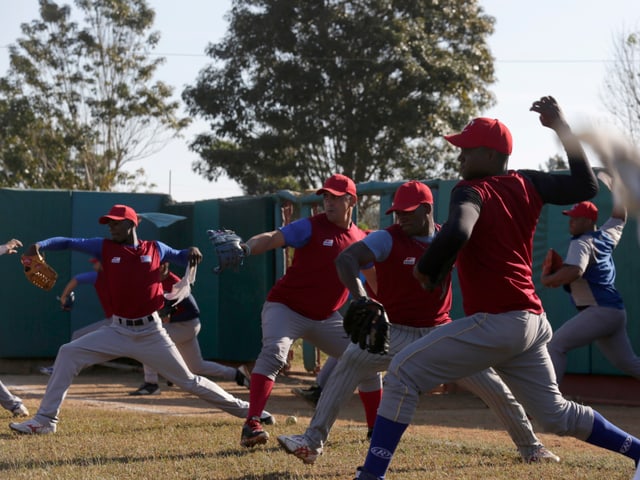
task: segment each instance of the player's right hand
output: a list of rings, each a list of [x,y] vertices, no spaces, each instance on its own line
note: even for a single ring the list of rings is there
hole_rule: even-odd
[[[533,102],[530,110],[540,114],[539,118],[542,125],[555,130],[563,126],[567,126],[567,122],[565,121],[564,116],[556,100],[551,96],[540,97],[540,100]]]

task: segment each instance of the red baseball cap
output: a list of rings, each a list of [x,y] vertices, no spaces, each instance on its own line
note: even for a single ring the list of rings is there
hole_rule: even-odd
[[[443,137],[452,144],[461,148],[470,148],[485,147],[493,149],[504,154],[510,155],[512,151],[512,137],[510,132],[507,127],[498,120],[484,117],[480,117],[472,120],[466,125],[461,133],[449,135]]]
[[[350,194],[356,197],[356,187],[354,182],[347,176],[340,174],[334,174],[325,181],[323,187],[315,192],[320,195],[326,192],[330,193],[336,196],[342,196],[346,194]]]
[[[578,217],[584,217],[596,222],[598,217],[598,209],[593,203],[588,201],[584,201],[576,204],[569,210],[562,211],[563,214],[573,218]]]
[[[99,224],[107,224],[111,220],[119,221],[124,220],[129,220],[133,222],[137,227],[138,223],[138,216],[134,209],[126,205],[120,205],[118,204],[113,206],[107,214],[99,218]]]
[[[420,205],[426,203],[433,204],[433,196],[430,188],[422,182],[412,180],[401,185],[397,190],[395,194],[392,206],[386,211],[386,214],[396,211],[409,212],[416,210]]]

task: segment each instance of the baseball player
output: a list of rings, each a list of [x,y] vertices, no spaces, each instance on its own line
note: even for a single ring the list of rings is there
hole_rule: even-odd
[[[173,301],[167,300],[161,312],[164,327],[176,346],[186,363],[190,371],[198,375],[202,375],[234,381],[240,386],[249,387],[249,373],[243,365],[238,369],[203,359],[197,337],[202,325],[199,318],[200,312],[194,296],[190,295],[174,307],[171,306]],[[144,383],[136,390],[129,394],[133,395],[150,395],[160,393],[158,382],[158,372],[144,364]],[[169,262],[163,262],[160,267],[160,276],[164,292],[171,292],[172,286],[180,281],[179,277],[169,270]]]
[[[426,289],[433,290],[450,274],[451,266],[456,263],[466,317],[436,328],[428,335],[413,342],[394,356],[385,378],[385,387],[367,456],[356,475],[361,480],[382,479],[405,430],[412,419],[420,393],[428,391],[439,384],[454,381],[491,367],[497,372],[529,414],[547,430],[558,435],[570,435],[594,445],[621,453],[637,462],[640,458],[640,441],[612,424],[590,407],[566,400],[559,391],[547,346],[552,330],[535,290],[531,270],[534,233],[543,204],[571,204],[591,198],[598,192],[598,185],[580,143],[572,132],[554,98],[546,96],[533,103],[531,110],[540,114],[541,124],[555,131],[568,154],[570,175],[563,175],[531,170],[509,171],[507,165],[512,149],[512,137],[506,126],[495,119],[475,118],[459,133],[444,138],[460,149],[459,159],[462,179],[451,192],[448,220],[415,266],[414,274]]]
[[[316,193],[323,196],[324,212],[310,217],[297,220],[274,231],[261,233],[250,238],[245,244],[252,255],[260,254],[269,250],[286,246],[295,247],[292,264],[271,289],[262,310],[262,348],[252,371],[250,383],[250,404],[248,416],[241,434],[241,445],[247,447],[267,443],[269,435],[262,427],[258,416],[266,405],[278,373],[286,363],[291,345],[297,338],[303,338],[330,356],[339,357],[350,342],[345,334],[339,309],[345,302],[349,292],[340,282],[333,263],[340,250],[365,237],[365,233],[352,222],[352,213],[357,200],[356,187],[351,179],[339,173],[328,178]],[[375,412],[378,403],[381,380],[378,374],[360,384],[361,397],[366,411]],[[372,422],[376,413],[371,413]]]
[[[567,352],[594,342],[612,364],[626,373],[640,380],[640,359],[635,355],[626,330],[627,319],[623,299],[615,287],[616,270],[613,258],[613,252],[621,238],[627,217],[626,208],[614,201],[614,205],[609,219],[598,230],[597,225],[598,209],[593,203],[586,201],[578,203],[568,210],[561,212],[569,217],[569,231],[572,236],[564,263],[556,272],[540,276],[543,286],[554,288],[565,286],[578,313],[555,331],[548,347],[559,385],[565,373],[567,361]]]
[[[303,435],[279,436],[278,441],[285,450],[307,463],[313,463],[321,453],[341,407],[348,401],[360,379],[377,372],[386,371],[394,355],[412,342],[428,334],[434,329],[451,321],[449,315],[452,301],[451,276],[447,275],[442,285],[431,292],[423,290],[413,276],[413,268],[440,228],[433,220],[433,196],[428,186],[418,181],[408,181],[397,189],[392,206],[385,213],[396,213],[396,225],[371,233],[367,237],[344,250],[336,259],[338,274],[355,299],[367,298],[367,293],[358,275],[359,269],[374,262],[377,280],[376,300],[384,305],[391,323],[389,355],[372,354],[352,342],[346,349],[324,388],[310,425]],[[558,457],[544,447],[536,437],[526,414],[497,374],[491,368],[457,382],[479,396],[500,418],[517,446],[524,461],[528,463],[544,460],[559,461]]]
[[[120,357],[130,357],[155,369],[176,385],[234,416],[245,417],[248,410],[248,403],[233,396],[208,379],[192,374],[178,350],[162,325],[158,311],[165,305],[159,270],[162,262],[167,261],[181,265],[196,265],[201,262],[202,256],[197,246],[178,251],[161,242],[140,240],[137,235],[138,216],[133,208],[125,205],[114,205],[108,213],[99,218],[99,223],[107,225],[112,239],[54,237],[35,243],[28,248],[27,255],[36,255],[42,250],[62,250],[69,249],[86,253],[100,260],[112,312],[112,323],[62,346],[59,350],[45,393],[36,416],[22,423],[11,423],[10,428],[20,433],[33,434],[56,433],[59,410],[74,377],[85,367]],[[269,412],[259,412],[261,422],[270,424],[275,422]]]
[[[0,405],[7,410],[11,412],[14,417],[21,417],[30,415],[29,414],[28,410],[24,405],[21,398],[11,393],[5,385],[0,380]],[[0,245],[0,255],[9,254],[17,254],[17,247],[22,247],[21,241],[16,239],[11,239],[4,244]]]

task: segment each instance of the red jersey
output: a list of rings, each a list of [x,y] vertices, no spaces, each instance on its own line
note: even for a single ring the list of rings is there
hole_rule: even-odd
[[[338,226],[332,223],[326,218],[326,214],[322,213],[309,218],[311,225],[311,237],[305,246],[295,249],[291,266],[287,270],[285,275],[279,279],[270,291],[267,297],[267,301],[282,303],[301,315],[314,320],[322,320],[327,318],[344,304],[348,297],[348,291],[339,279],[334,263],[335,258],[343,249],[365,237],[365,232],[353,224],[347,229]]]
[[[393,241],[391,250],[388,256],[384,261],[375,263],[378,290],[375,296],[384,306],[391,323],[395,324],[421,328],[440,325],[450,322],[450,312],[452,303],[451,280],[451,273],[445,278],[446,292],[444,296],[440,286],[431,292],[424,290],[420,284],[413,276],[413,268],[429,245],[418,241],[404,233],[399,225],[395,224],[385,229],[391,236]]]
[[[455,186],[469,186],[479,193],[482,203],[480,215],[469,240],[460,251],[456,261],[465,314],[470,315],[480,312],[495,313],[524,310],[539,314],[543,312],[542,304],[536,293],[532,277],[532,254],[534,233],[543,204],[543,200],[530,181],[517,172],[511,171],[505,175],[460,182]]]
[[[163,288],[160,279],[160,253],[155,241],[140,241],[138,247],[116,243],[106,238],[102,244],[102,265],[108,296],[114,315],[132,319],[146,316],[162,308],[164,304]]]

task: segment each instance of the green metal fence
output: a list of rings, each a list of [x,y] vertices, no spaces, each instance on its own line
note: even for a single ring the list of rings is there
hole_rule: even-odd
[[[232,228],[245,239],[257,233],[277,228],[290,219],[283,211],[294,211],[293,218],[309,215],[321,201],[316,194],[301,194],[285,191],[265,196],[207,200],[190,203],[174,203],[168,195],[0,189],[0,210],[5,228],[0,242],[16,237],[26,245],[51,236],[91,237],[108,235],[107,229],[96,220],[115,203],[127,203],[140,212],[161,212],[187,217],[171,226],[160,228],[143,219],[139,228],[140,238],[157,239],[177,248],[197,245],[206,257],[199,269],[193,292],[202,311],[200,341],[204,357],[223,361],[244,362],[254,360],[260,349],[260,311],[269,289],[286,269],[285,250],[280,250],[248,259],[240,272],[211,273],[216,261],[205,231],[210,228]],[[102,318],[101,308],[91,287],[78,287],[76,304],[71,312],[61,312],[56,297],[71,276],[91,268],[86,255],[68,252],[49,252],[47,258],[59,274],[58,285],[50,292],[41,291],[25,282],[18,255],[0,257],[6,287],[0,291],[0,299],[6,307],[0,321],[0,357],[10,358],[54,357],[60,345],[68,341],[73,330]],[[640,260],[635,221],[631,220],[615,253],[618,275],[617,285],[625,300],[629,321],[628,330],[636,351],[640,352],[640,298],[635,293],[635,280],[640,277]],[[562,215],[563,207],[546,205],[543,210],[534,240],[534,276],[537,280],[547,248],[553,247],[564,255],[569,241],[567,217]],[[570,353],[568,369],[569,373],[620,374],[594,347],[586,347]],[[560,289],[546,289],[537,283],[537,289],[553,326],[557,328],[575,313],[565,292]],[[388,226],[394,218],[383,213],[391,204],[395,190],[402,182],[366,182],[358,185],[358,194],[377,198],[380,211],[378,222],[380,227]],[[446,220],[450,193],[456,181],[433,180],[425,182],[434,190],[434,217],[439,224]],[[611,208],[611,196],[603,187],[594,201],[599,207],[603,222]],[[458,282],[454,275],[454,318],[462,315]],[[305,366],[315,358],[307,344]],[[174,268],[175,273],[182,275],[183,271]]]

